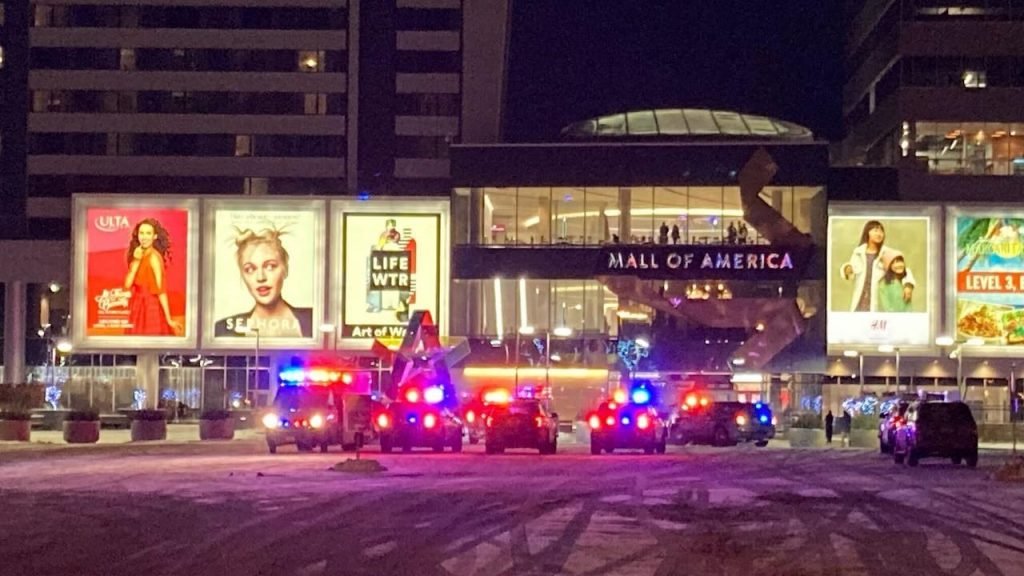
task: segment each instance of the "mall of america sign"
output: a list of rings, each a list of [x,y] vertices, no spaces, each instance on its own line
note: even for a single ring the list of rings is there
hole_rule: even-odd
[[[631,275],[654,278],[684,278],[688,279],[707,278],[750,277],[765,278],[801,276],[812,252],[804,248],[791,248],[755,245],[721,246],[660,246],[617,248],[605,248],[602,252],[600,275]]]

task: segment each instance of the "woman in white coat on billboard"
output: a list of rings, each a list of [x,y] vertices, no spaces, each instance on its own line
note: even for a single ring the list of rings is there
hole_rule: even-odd
[[[854,249],[849,261],[842,265],[840,272],[844,280],[853,280],[855,284],[851,300],[851,312],[879,312],[877,288],[886,271],[884,263],[889,262],[901,252],[884,245],[885,239],[885,230],[880,221],[872,220],[865,223],[858,246]],[[902,280],[904,301],[909,303],[912,299],[915,281],[912,273],[908,267]]]

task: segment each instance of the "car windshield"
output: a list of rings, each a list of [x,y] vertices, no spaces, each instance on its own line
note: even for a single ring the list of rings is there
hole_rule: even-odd
[[[535,415],[539,413],[539,405],[535,402],[514,402],[509,405],[508,410],[510,414],[525,415]]]
[[[279,388],[277,395],[274,401],[274,406],[281,409],[294,410],[316,408],[324,408],[329,406],[330,394],[328,390],[317,387],[310,387],[288,386]]]

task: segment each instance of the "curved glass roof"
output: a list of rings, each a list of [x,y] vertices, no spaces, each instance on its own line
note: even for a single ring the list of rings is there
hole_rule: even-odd
[[[562,135],[571,138],[662,137],[712,137],[801,140],[813,140],[813,133],[805,127],[789,122],[763,116],[744,114],[731,111],[691,108],[677,109],[642,110],[604,116],[574,123],[562,129]]]

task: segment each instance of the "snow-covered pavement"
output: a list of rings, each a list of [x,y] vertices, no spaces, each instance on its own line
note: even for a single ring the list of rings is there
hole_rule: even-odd
[[[219,575],[347,575],[596,574],[792,576],[819,575],[1012,575],[1024,573],[1024,486],[994,482],[987,475],[1005,455],[986,454],[978,471],[926,459],[919,468],[898,467],[875,452],[855,450],[725,449],[671,447],[668,455],[617,454],[595,457],[572,445],[553,457],[526,452],[486,457],[477,446],[462,455],[422,453],[378,457],[389,471],[375,475],[352,475],[327,469],[350,454],[265,454],[257,441],[214,445],[124,446],[77,450],[0,450],[0,575],[214,574]]]

